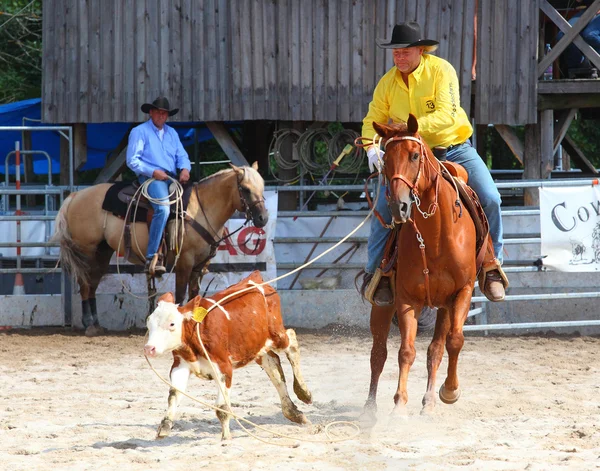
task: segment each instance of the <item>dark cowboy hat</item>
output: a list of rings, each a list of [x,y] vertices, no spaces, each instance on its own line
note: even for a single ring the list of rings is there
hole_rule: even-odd
[[[169,116],[175,115],[179,110],[178,108],[170,109],[170,105],[168,99],[165,97],[158,97],[151,103],[146,103],[141,106],[141,110],[145,113],[149,113],[153,109],[163,110],[167,111]]]
[[[425,48],[425,52],[432,52],[437,49],[439,42],[434,40],[424,39],[422,37],[420,25],[416,22],[409,22],[400,24],[394,26],[391,40],[388,42],[382,42],[386,40],[380,40],[377,42],[379,47],[384,48],[404,48],[421,46]]]

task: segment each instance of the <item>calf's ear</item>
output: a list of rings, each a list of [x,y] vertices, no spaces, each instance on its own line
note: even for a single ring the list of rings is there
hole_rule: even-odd
[[[167,292],[158,298],[157,302],[164,301],[172,303],[175,303],[175,299],[173,293],[171,292]]]
[[[191,313],[196,305],[196,299],[201,297],[197,296],[184,305],[177,308],[180,313],[182,314]]]

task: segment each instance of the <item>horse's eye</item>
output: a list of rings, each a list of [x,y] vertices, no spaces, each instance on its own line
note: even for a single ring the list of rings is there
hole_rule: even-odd
[[[415,161],[419,160],[420,156],[418,153],[413,153],[411,156],[411,160],[414,161]]]

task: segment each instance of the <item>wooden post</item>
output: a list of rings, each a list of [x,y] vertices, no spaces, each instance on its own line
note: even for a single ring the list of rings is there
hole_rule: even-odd
[[[540,179],[548,179],[554,167],[554,109],[540,111],[540,117],[538,124],[540,127],[540,138],[541,142],[540,146],[541,154]]]
[[[73,125],[73,146],[74,168],[74,182],[75,184],[79,183],[79,171],[87,161],[87,125],[84,123],[77,123]]]
[[[540,136],[540,132],[538,124],[527,124],[525,127],[525,151],[523,179],[528,180],[534,180],[541,178],[541,159]],[[524,206],[539,206],[539,193],[537,188],[524,188]]]
[[[60,134],[60,177],[59,184],[62,186],[66,186],[70,184],[69,177],[70,166],[69,157],[69,143],[67,139]]]

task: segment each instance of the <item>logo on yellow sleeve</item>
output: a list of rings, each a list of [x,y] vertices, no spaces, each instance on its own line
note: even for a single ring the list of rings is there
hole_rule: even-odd
[[[435,111],[436,107],[436,105],[435,100],[433,96],[428,96],[430,97],[422,97],[421,100],[421,104],[422,112],[428,114],[426,113],[431,113]]]

